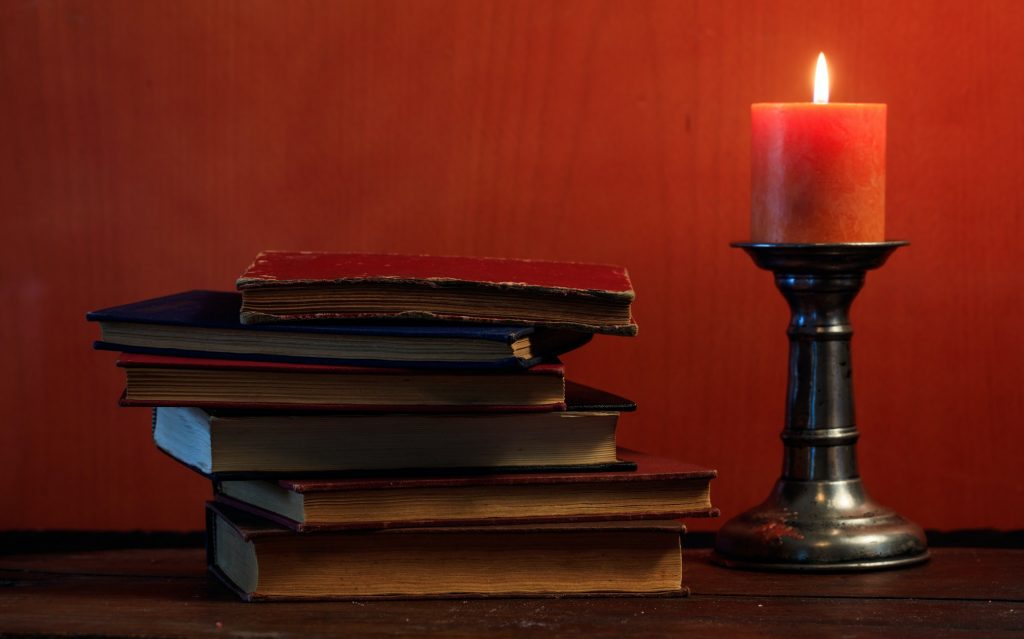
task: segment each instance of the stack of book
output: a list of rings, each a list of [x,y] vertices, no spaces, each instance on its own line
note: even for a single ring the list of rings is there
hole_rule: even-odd
[[[566,380],[558,355],[586,344],[594,333],[634,336],[631,284],[624,268],[521,260],[264,251],[236,282],[238,292],[192,291],[88,313],[102,328],[98,348],[118,351],[127,382],[121,405],[153,407],[153,438],[161,451],[214,481],[214,500],[207,504],[209,568],[245,599],[682,594],[681,517],[714,515],[708,488],[715,471],[616,448],[618,416],[636,405],[618,396]]]

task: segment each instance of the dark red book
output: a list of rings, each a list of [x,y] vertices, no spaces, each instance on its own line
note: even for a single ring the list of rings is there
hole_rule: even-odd
[[[619,448],[618,459],[636,464],[636,472],[565,472],[561,473],[371,477],[281,480],[228,480],[215,482],[216,500],[264,517],[300,532],[319,530],[373,529],[400,527],[454,526],[621,520],[667,519],[718,515],[710,500],[710,481],[717,476],[714,470]]]
[[[121,403],[126,406],[189,406],[196,407],[410,412],[441,411],[544,411],[565,409],[564,370],[560,363],[546,363],[527,369],[477,371],[462,369],[416,369],[380,368],[192,358],[122,353],[117,364],[126,371],[126,388]]]
[[[241,322],[246,323],[312,320],[417,319],[538,325],[597,333],[635,335],[637,328],[630,311],[634,293],[627,271],[619,266],[492,258],[264,251],[236,282],[242,294]]]
[[[681,536],[685,529],[677,522],[666,520],[422,528],[400,528],[372,531],[299,533],[227,506],[210,503],[207,510],[208,563],[210,570],[245,601],[420,598],[598,596],[678,596],[688,592],[682,587]]]

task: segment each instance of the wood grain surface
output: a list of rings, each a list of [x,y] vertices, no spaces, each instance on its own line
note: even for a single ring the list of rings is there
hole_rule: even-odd
[[[726,570],[709,563],[707,551],[684,551],[684,581],[693,591],[689,598],[599,598],[338,602],[245,604],[204,571],[201,549],[157,549],[0,557],[0,633],[21,636],[63,635],[155,637],[231,636],[236,637],[370,636],[518,637],[525,636],[657,637],[718,635],[732,637],[853,637],[1020,636],[1024,623],[1024,551],[940,548],[928,564],[913,569],[852,575],[769,575]]]
[[[83,321],[85,311],[191,288],[228,288],[261,248],[480,255],[626,264],[636,286],[639,337],[602,337],[566,359],[571,377],[636,399],[641,409],[623,419],[622,440],[627,446],[718,468],[712,496],[727,518],[764,497],[779,472],[786,369],[786,309],[769,276],[727,244],[748,234],[750,103],[810,100],[814,60],[820,49],[830,57],[833,100],[889,103],[888,236],[912,241],[875,274],[854,306],[856,383],[862,474],[872,495],[929,528],[1024,527],[1024,480],[1017,470],[1024,445],[1024,376],[1022,230],[1024,3],[886,0],[609,2],[581,1],[272,2],[5,0],[0,3],[0,301],[4,318],[0,328],[0,528],[198,529],[209,484],[158,453],[151,443],[147,411],[115,407],[122,381],[111,354],[89,350],[98,330]],[[692,522],[695,530],[715,528],[712,520]]]

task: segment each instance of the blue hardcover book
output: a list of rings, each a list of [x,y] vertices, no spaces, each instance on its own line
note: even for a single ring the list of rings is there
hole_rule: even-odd
[[[98,349],[173,356],[290,362],[312,364],[334,364],[397,367],[505,368],[528,367],[583,345],[592,337],[588,333],[521,326],[379,322],[371,323],[311,322],[284,324],[242,324],[239,319],[241,295],[235,292],[195,290],[90,312],[85,319],[100,323],[101,339],[93,345]]]

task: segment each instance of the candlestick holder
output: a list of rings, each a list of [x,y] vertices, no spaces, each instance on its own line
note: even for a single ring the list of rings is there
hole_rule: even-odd
[[[881,267],[894,250],[909,243],[902,240],[872,243],[804,244],[732,243],[749,254],[758,267],[774,272],[775,283],[791,307],[788,392],[785,428],[781,435],[784,445],[783,473],[768,498],[761,504],[727,522],[718,533],[714,560],[728,567],[794,571],[850,571],[901,567],[923,562],[929,557],[922,528],[873,501],[866,493],[857,468],[856,443],[859,436],[854,416],[850,343],[853,334],[847,311],[865,281],[866,271]]]

